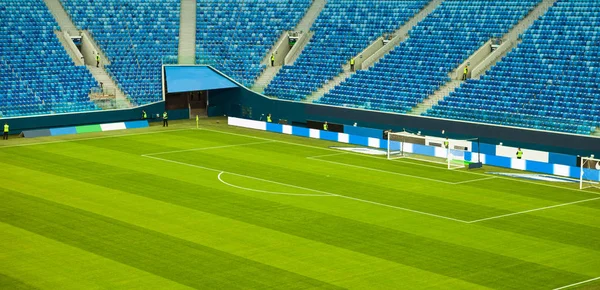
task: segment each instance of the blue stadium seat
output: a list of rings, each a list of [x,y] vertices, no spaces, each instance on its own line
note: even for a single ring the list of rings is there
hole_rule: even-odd
[[[600,49],[598,45],[600,38],[600,2],[592,0],[559,0],[547,13],[522,35],[522,42],[496,65],[478,80],[469,80],[424,115],[547,130],[581,134],[589,134],[600,125],[600,88],[598,84],[600,67]]]
[[[90,89],[98,86],[90,72],[83,66],[76,67],[54,33],[58,26],[42,0],[2,0],[0,4],[0,64],[0,117],[12,117],[81,111],[100,110],[89,98]]]
[[[180,5],[179,0],[73,0],[61,0],[63,5],[79,28],[89,30],[111,63],[105,68],[117,82],[122,90],[136,103],[140,105],[162,100],[161,70],[163,57],[178,55],[178,49]]]

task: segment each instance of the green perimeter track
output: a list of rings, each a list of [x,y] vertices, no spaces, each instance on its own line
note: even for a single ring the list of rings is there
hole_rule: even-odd
[[[144,129],[32,139],[14,139],[0,143],[0,289],[235,289],[552,289],[587,281],[564,289],[598,289],[600,273],[600,191],[578,191],[576,184],[542,183],[495,177],[484,172],[502,170],[495,168],[473,171],[444,169],[444,165],[404,159],[389,161],[382,157],[347,153],[329,148],[341,144],[227,126],[225,119],[207,119],[195,130],[195,122],[171,122],[171,128],[156,126]]]

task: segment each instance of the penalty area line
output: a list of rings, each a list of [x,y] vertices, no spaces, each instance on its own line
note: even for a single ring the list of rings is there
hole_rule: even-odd
[[[591,279],[579,282],[564,286],[557,288],[552,289],[555,290],[560,290],[569,288],[580,285],[591,282],[598,280],[600,280],[600,277],[596,277]]]
[[[254,189],[240,186],[234,185],[223,180],[222,175],[227,172],[224,171],[219,173],[217,177],[220,182],[231,187],[243,190],[257,192],[271,194],[277,195],[298,196],[306,196],[321,197],[330,196],[334,196],[336,195],[328,194],[300,194],[292,193],[278,192],[262,190]]]

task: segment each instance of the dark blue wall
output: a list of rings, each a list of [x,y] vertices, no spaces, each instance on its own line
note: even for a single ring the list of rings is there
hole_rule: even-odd
[[[210,105],[218,107],[212,110],[230,116],[248,118],[258,120],[264,114],[271,113],[275,122],[280,119],[286,119],[289,124],[305,123],[308,119],[350,125],[356,122],[358,126],[385,130],[390,129],[397,131],[405,129],[412,131],[421,131],[424,135],[442,136],[441,131],[445,130],[447,137],[464,139],[478,137],[482,143],[497,144],[501,142],[507,146],[520,147],[545,151],[577,155],[589,156],[591,154],[600,155],[600,139],[589,136],[565,134],[533,130],[506,127],[419,116],[376,112],[372,111],[285,101],[267,98],[259,94],[243,88],[210,92]]]
[[[81,113],[63,114],[15,118],[8,118],[0,119],[0,123],[7,122],[10,126],[11,134],[16,134],[26,130],[63,127],[93,124],[97,124],[118,122],[140,120],[142,115],[142,110],[146,111],[150,120],[161,120],[156,118],[157,113],[161,118],[165,108],[164,102],[158,102],[156,103],[135,108],[119,110],[114,110],[98,111]],[[189,118],[189,109],[175,110],[169,112],[169,119],[173,120]]]

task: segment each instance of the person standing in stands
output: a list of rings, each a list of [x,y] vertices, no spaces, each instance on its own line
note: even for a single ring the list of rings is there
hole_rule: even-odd
[[[467,78],[468,73],[469,69],[467,64],[464,68],[463,79],[461,80],[466,80]]]
[[[275,57],[273,53],[271,55],[271,66],[274,67],[275,59]]]
[[[523,154],[523,150],[522,152],[521,148],[518,148],[517,153],[516,151],[516,155],[517,159],[522,159]]]
[[[3,140],[8,140],[9,126],[6,122],[3,127]]]
[[[96,53],[96,60],[97,64],[96,66],[98,69],[100,62],[100,58],[99,53]]]
[[[267,121],[268,123],[272,123],[272,117],[270,113],[267,115]]]
[[[323,130],[326,131],[328,131],[328,123],[326,122],[324,122],[323,126]]]
[[[142,113],[142,120],[146,120],[147,118],[147,114],[145,110],[143,110]]]
[[[355,71],[355,59],[353,56],[350,60],[351,71]]]
[[[163,127],[168,127],[168,115],[166,111],[163,114]]]

